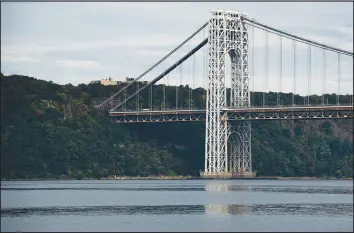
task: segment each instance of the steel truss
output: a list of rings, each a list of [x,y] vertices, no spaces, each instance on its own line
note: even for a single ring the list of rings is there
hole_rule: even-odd
[[[168,113],[161,114],[156,114],[152,113],[148,114],[140,114],[136,115],[130,114],[126,114],[126,112],[118,113],[111,114],[110,117],[112,123],[140,123],[144,122],[148,123],[159,122],[172,122],[195,121],[205,121],[205,110],[199,110],[201,111],[185,112],[178,112],[176,111]]]
[[[333,106],[311,107],[301,107],[257,108],[223,108],[220,112],[223,120],[234,121],[234,120],[241,121],[264,120],[283,120],[306,119],[322,119],[353,118],[353,106]],[[146,111],[124,112],[111,112],[109,116],[113,123],[137,123],[144,122],[148,123],[159,122],[168,122],[199,121],[206,121],[206,110],[166,110],[164,111]]]
[[[283,111],[275,112],[228,112],[228,120],[269,120],[280,120],[309,119],[322,119],[349,118],[353,118],[353,110],[329,110],[313,111],[309,111],[303,110],[303,111],[281,112]]]

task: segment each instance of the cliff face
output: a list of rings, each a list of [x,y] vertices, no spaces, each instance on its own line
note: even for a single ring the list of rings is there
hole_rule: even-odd
[[[110,86],[105,87],[99,84],[80,85],[76,87],[69,84],[63,86],[24,76],[1,76],[1,93],[2,97],[1,126],[2,141],[1,166],[2,178],[23,178],[106,177],[110,175],[129,175],[134,176],[190,174],[194,175],[204,168],[204,151],[205,129],[204,122],[188,123],[114,125],[110,123],[106,116],[99,115],[92,106],[92,98],[108,97],[116,91],[118,87]],[[252,145],[253,167],[258,175],[305,176],[323,176],[352,177],[353,161],[353,120],[344,120],[258,121],[252,122]],[[202,106],[205,99],[205,91],[199,88],[193,91],[193,106]],[[173,107],[175,100],[175,87],[167,87],[166,92],[167,106]],[[157,106],[161,106],[162,86],[156,86],[153,102]],[[188,87],[180,87],[180,101],[187,103]],[[140,96],[140,102],[146,106],[149,102],[148,91]],[[262,93],[253,93],[255,101]],[[269,101],[276,97],[270,92]],[[291,97],[283,95],[286,101]],[[343,102],[348,96],[341,96]],[[128,103],[127,108],[135,109]]]

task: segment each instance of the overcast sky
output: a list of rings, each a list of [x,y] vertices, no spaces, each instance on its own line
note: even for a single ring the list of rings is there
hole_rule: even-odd
[[[303,37],[346,50],[353,51],[353,6],[351,2],[316,2],[307,3],[299,2],[285,3],[273,2],[261,3],[257,2],[209,3],[205,2],[193,3],[99,3],[95,2],[71,3],[61,3],[57,2],[45,3],[36,2],[26,3],[5,3],[1,2],[1,72],[5,74],[22,74],[62,84],[71,83],[75,85],[111,76],[114,80],[121,80],[127,77],[136,77],[174,48],[209,19],[211,15],[210,10],[216,9],[235,10],[247,13],[258,21]],[[269,35],[269,77],[268,88],[274,90],[279,89],[279,37]],[[255,32],[255,65],[254,84],[251,80],[251,88],[262,89],[264,73],[264,32]],[[289,92],[293,90],[293,58],[291,41],[283,40],[283,91]],[[296,88],[298,93],[307,93],[307,46],[297,45],[298,51]],[[322,53],[320,49],[312,48],[311,93],[321,93],[320,85]],[[353,77],[352,57],[342,56],[341,75],[342,79],[340,88],[342,93],[352,93]],[[326,84],[326,91],[336,91],[337,60],[336,53],[327,53]],[[145,79],[150,79],[165,69],[183,55],[183,53],[202,40],[203,32],[173,57],[157,68]],[[194,76],[194,87],[203,85],[203,62],[206,52],[202,50],[195,55]],[[182,83],[188,81],[190,74],[193,78],[192,58],[182,68]],[[162,82],[172,85],[179,81],[179,68]]]

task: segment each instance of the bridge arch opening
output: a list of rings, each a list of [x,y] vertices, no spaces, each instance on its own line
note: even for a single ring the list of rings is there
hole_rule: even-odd
[[[244,171],[244,164],[243,141],[241,136],[238,132],[234,131],[235,132],[230,132],[229,136],[227,140],[227,145],[228,165],[228,172],[231,172],[233,176],[234,176],[238,175],[243,173],[241,172]]]

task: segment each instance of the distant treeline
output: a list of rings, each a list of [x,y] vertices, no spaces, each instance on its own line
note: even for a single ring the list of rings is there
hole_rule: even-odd
[[[2,179],[19,178],[23,179],[38,178],[99,178],[114,175],[142,176],[157,175],[198,175],[200,170],[204,169],[204,155],[205,129],[204,122],[186,123],[177,123],[133,124],[125,125],[111,124],[105,114],[101,114],[92,106],[92,99],[97,98],[108,97],[120,88],[116,86],[104,86],[100,84],[60,85],[29,77],[16,75],[7,76],[1,75],[1,171]],[[253,167],[259,176],[282,176],[353,177],[353,149],[352,136],[353,124],[352,120],[308,120],[290,121],[253,121],[252,126],[252,147]],[[178,93],[178,105],[203,108],[205,104],[205,90],[201,88],[192,90],[192,103],[189,102],[189,86],[180,86]],[[176,87],[170,86],[154,85],[153,90],[153,104],[155,109],[161,108],[163,103],[163,92],[166,92],[166,108],[176,108]],[[140,107],[149,108],[149,87],[139,97]],[[251,93],[252,105],[260,105],[264,93]],[[267,93],[267,105],[276,105],[277,93]],[[281,94],[282,105],[292,104],[292,94]],[[136,97],[126,104],[126,109],[136,109]],[[321,104],[321,96],[311,96],[311,104]],[[329,103],[336,104],[336,94],[325,96]],[[340,96],[340,103],[350,103],[350,96]],[[296,104],[303,104],[304,97],[295,95]],[[127,95],[133,93],[133,87],[127,91]]]

